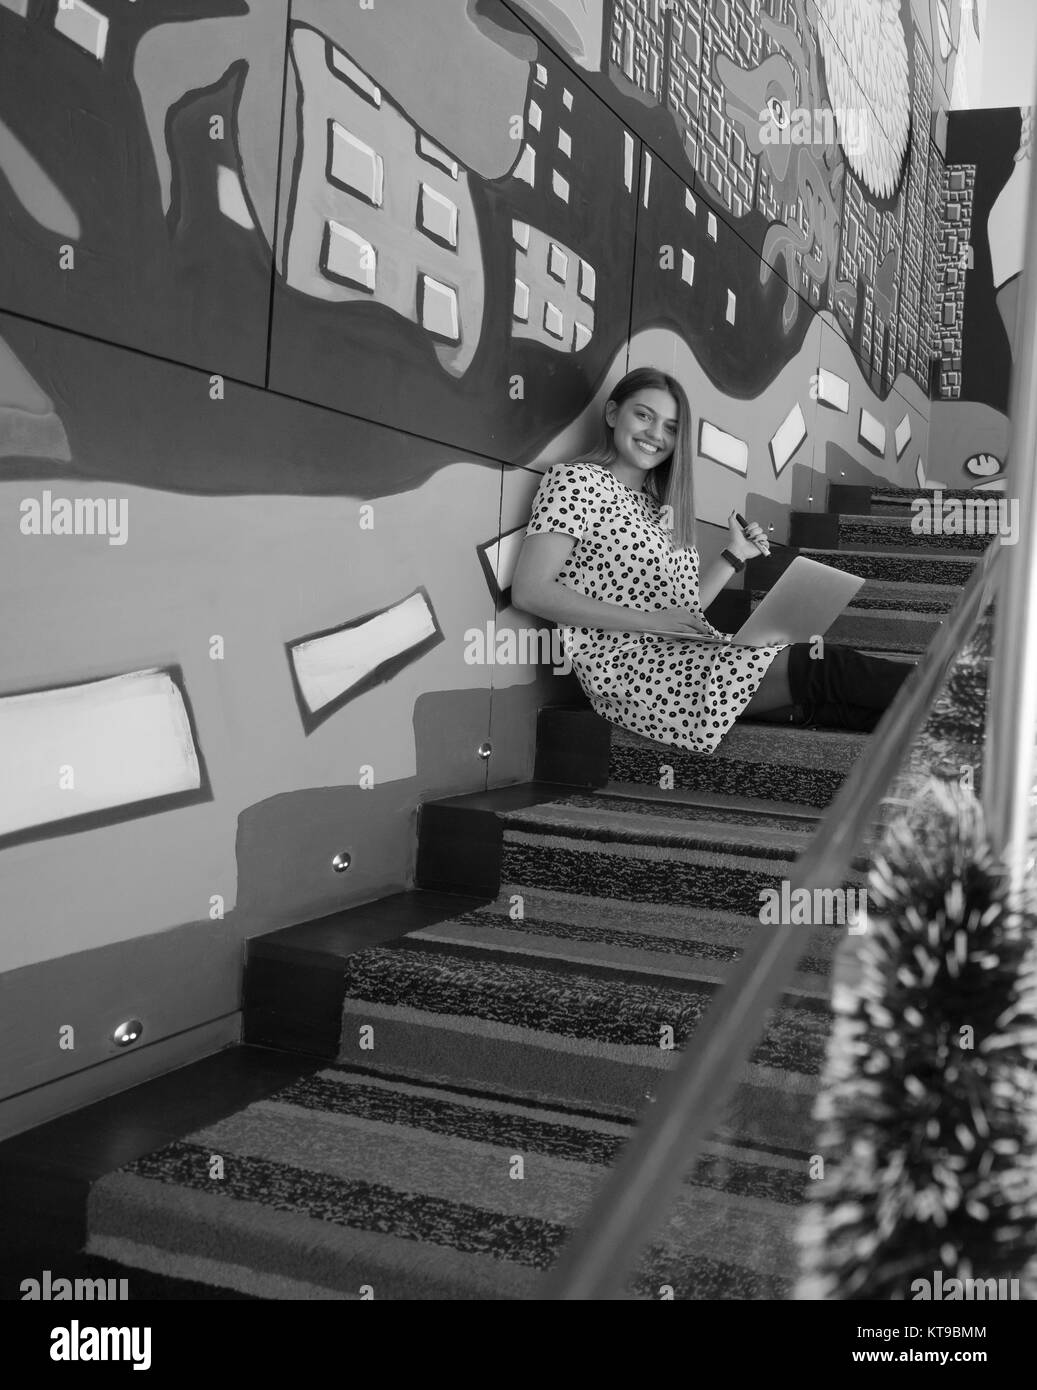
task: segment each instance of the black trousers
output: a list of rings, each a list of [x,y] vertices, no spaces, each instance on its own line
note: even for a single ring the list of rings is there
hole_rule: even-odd
[[[854,731],[871,732],[913,669],[910,664],[866,656],[851,647],[823,644],[823,656],[811,657],[812,643],[795,643],[789,649],[788,670],[790,689],[796,711],[789,722],[811,724]]]

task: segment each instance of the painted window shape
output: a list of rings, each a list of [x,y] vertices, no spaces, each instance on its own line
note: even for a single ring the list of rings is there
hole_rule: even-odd
[[[434,337],[453,344],[460,343],[460,318],[456,289],[425,273],[418,273],[418,317],[423,327]]]
[[[581,298],[590,303],[594,303],[596,291],[596,272],[590,263],[581,258],[579,271],[578,292]]]
[[[455,250],[458,244],[458,208],[453,201],[425,183],[421,183],[418,202],[418,227],[429,237],[440,244]]]
[[[320,262],[321,271],[327,277],[357,289],[373,293],[376,287],[377,255],[374,247],[370,242],[352,229],[330,219],[325,226]]]
[[[564,335],[564,317],[562,311],[550,301],[546,301],[544,307],[543,326],[546,332],[558,339],[562,339]]]
[[[380,107],[382,98],[381,90],[346,54],[329,42],[327,51],[328,65],[335,74],[341,78],[362,97],[376,107]]]
[[[383,206],[384,168],[382,158],[374,149],[337,122],[332,119],[329,124],[328,178],[333,183],[376,207]]]
[[[439,146],[419,132],[417,143],[417,149],[420,156],[427,161],[436,165],[449,174],[451,178],[457,180],[459,173],[459,166],[457,161]]]
[[[530,293],[529,286],[516,276],[513,310],[513,317],[522,322],[528,322],[529,315]]]
[[[565,284],[568,271],[568,256],[556,243],[552,242],[549,247],[548,262],[547,268],[550,275],[561,283]]]

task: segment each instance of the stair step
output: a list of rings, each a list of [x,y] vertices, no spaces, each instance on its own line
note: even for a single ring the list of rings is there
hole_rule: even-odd
[[[491,895],[462,895],[425,891],[408,891],[249,939],[246,944],[246,962],[243,995],[243,1043],[332,1059],[338,1054],[344,993],[342,982],[345,961],[356,952],[402,938],[406,934],[483,905]]]
[[[672,781],[673,787],[739,794],[802,805],[821,807],[830,803],[851,767],[867,745],[868,735],[744,723],[735,725],[714,754],[705,755],[672,748],[619,729],[613,733],[608,781],[656,786]]]
[[[870,504],[869,514],[876,517],[894,516],[909,517],[915,514],[916,508],[914,504],[918,498],[932,497],[931,493],[926,491],[913,494],[910,499],[874,497]],[[962,500],[981,498],[986,499],[1001,496],[999,492],[991,490],[970,491],[968,490],[952,492],[945,490],[943,494],[944,499],[958,498]]]
[[[941,624],[939,619],[893,614],[875,615],[848,609],[838,618],[825,635],[827,640],[833,643],[856,647],[868,653],[895,653],[920,655],[934,638]]]
[[[960,585],[903,583],[879,579],[869,578],[855,596],[847,612],[872,611],[890,611],[921,618],[952,612],[960,597]]]
[[[949,551],[982,554],[992,539],[991,535],[916,534],[913,528],[914,520],[913,516],[887,515],[851,515],[841,514],[838,523],[838,547],[881,547],[902,550]]]
[[[859,577],[896,583],[933,585],[962,588],[967,584],[981,555],[939,553],[931,550],[919,551],[887,552],[856,547],[837,550],[805,549],[800,552],[806,557]]]
[[[843,616],[858,615],[887,616],[892,618],[925,622],[933,622],[953,611],[961,595],[961,588],[955,585],[916,585],[872,579],[867,579],[844,611]],[[758,585],[749,591],[749,610],[755,609],[770,590]]]
[[[632,1133],[630,1118],[508,1095],[509,1085],[487,1089],[392,1077],[361,1066],[330,1066],[101,1180],[92,1192],[89,1251],[127,1261],[134,1270],[133,1289],[148,1282],[138,1271],[153,1261],[165,1272],[262,1299],[355,1300],[367,1284],[383,1300],[521,1300],[543,1298],[543,1278],[566,1240],[583,1224],[597,1191]],[[789,1296],[795,1268],[794,1230],[809,1181],[805,1155],[743,1146],[711,1135],[631,1278],[626,1297],[656,1300],[663,1285],[678,1299],[775,1299]],[[787,1097],[759,1083],[742,1085],[742,1108],[766,1106],[792,1135],[810,1100],[805,1088]],[[629,1063],[630,1090],[642,1107],[669,1055],[646,1045],[644,1064]],[[208,1178],[209,1156],[227,1155],[227,1179],[218,1188]],[[475,1041],[470,1073],[489,1072],[488,1045]],[[515,1181],[515,1153],[522,1154],[530,1181]],[[578,1074],[595,1072],[596,1061],[576,1054]],[[521,1076],[537,1073],[530,1058],[518,1061]],[[428,1032],[435,1048],[444,1023]]]

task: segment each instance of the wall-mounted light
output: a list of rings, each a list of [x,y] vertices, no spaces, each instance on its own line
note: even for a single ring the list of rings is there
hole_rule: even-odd
[[[331,861],[333,869],[336,873],[344,873],[351,867],[351,855],[347,852],[343,851],[336,854]]]
[[[123,1022],[116,1027],[112,1035],[112,1040],[117,1046],[124,1047],[128,1046],[139,1040],[143,1032],[143,1023],[138,1019],[132,1019]]]

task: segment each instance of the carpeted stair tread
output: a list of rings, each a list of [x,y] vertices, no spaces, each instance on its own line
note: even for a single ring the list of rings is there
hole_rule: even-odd
[[[670,747],[617,728],[612,733],[608,779],[609,783],[672,784],[674,788],[731,793],[800,805],[823,807],[831,802],[848,771],[867,745],[867,735],[793,728],[769,724],[752,724],[736,723],[714,754],[706,755]]]
[[[779,803],[752,802],[747,799],[703,797],[701,801],[680,799],[681,793],[636,794],[610,786],[591,792],[575,791],[543,804],[544,808],[571,808],[578,810],[609,812],[621,812],[632,817],[661,817],[667,820],[709,822],[715,826],[786,828],[794,832],[812,833],[818,822],[817,814],[795,814]]]
[[[678,847],[764,859],[793,860],[800,855],[818,830],[819,818],[762,808],[767,804],[729,808],[633,796],[622,796],[606,790],[595,792],[578,792],[502,816],[512,830],[563,836],[588,843],[637,844]]]
[[[911,620],[921,620],[944,615],[952,611],[960,597],[960,585],[902,583],[869,578],[858,591],[844,613],[885,612]],[[766,589],[753,589],[750,596],[753,608],[766,596]]]
[[[366,1285],[376,1298],[468,1299],[537,1298],[545,1276],[631,1134],[630,1123],[574,1111],[332,1067],[101,1180],[90,1195],[90,1251],[187,1277],[198,1277],[260,1297],[326,1299],[360,1298]],[[712,1141],[687,1175],[676,1203],[630,1279],[627,1297],[658,1298],[665,1284],[680,1298],[767,1298],[787,1295],[793,1263],[791,1235],[795,1212],[805,1193],[805,1166],[794,1157]],[[226,1174],[218,1183],[210,1177],[213,1153],[225,1158]],[[515,1158],[522,1160],[523,1177],[515,1179]]]
[[[941,620],[939,616],[887,611],[876,611],[848,606],[825,632],[825,640],[832,643],[853,646],[867,652],[903,652],[919,655],[925,650],[937,632]],[[751,608],[755,609],[762,601],[763,595],[751,598]]]
[[[595,791],[594,795],[614,797],[622,801],[636,802],[640,805],[700,809],[717,819],[725,819],[729,815],[744,820],[776,818],[774,823],[781,823],[787,820],[791,825],[800,824],[805,828],[818,825],[822,815],[820,808],[766,799],[706,790],[671,789],[630,783],[610,782]]]
[[[800,853],[813,834],[813,828],[795,824],[775,825],[760,819],[745,822],[732,814],[723,818],[708,817],[698,808],[658,810],[636,805],[617,805],[614,799],[589,796],[542,804],[526,810],[506,813],[503,818],[512,829],[562,835],[591,842],[608,842],[694,848],[724,852],[728,850],[752,850],[758,857],[790,859]]]

